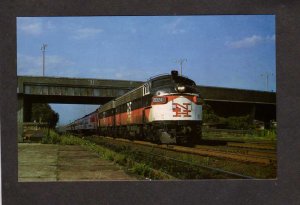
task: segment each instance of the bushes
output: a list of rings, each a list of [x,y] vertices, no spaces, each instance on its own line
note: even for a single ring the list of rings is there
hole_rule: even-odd
[[[221,117],[220,122],[225,125],[226,128],[231,129],[240,129],[245,130],[254,128],[251,117],[248,115],[244,116],[242,116],[238,117],[234,116],[226,118],[222,118]]]
[[[79,138],[69,134],[60,135],[56,132],[54,130],[50,130],[49,133],[50,134],[45,135],[42,139],[42,143],[45,144],[56,144],[69,145],[73,145],[78,144],[78,145],[82,143],[82,140]]]
[[[214,112],[210,106],[209,105],[205,105],[203,111],[203,122],[206,123],[219,123],[220,119],[220,117],[214,113]]]
[[[254,127],[252,120],[252,119],[249,115],[243,116],[233,116],[226,118],[217,116],[216,114],[212,113],[203,112],[203,122],[206,123],[211,123],[217,125],[219,126],[217,127],[228,129],[243,129],[241,130],[253,129]]]
[[[259,137],[263,137],[268,140],[276,140],[277,138],[276,130],[272,129],[270,130],[262,130],[259,132],[259,134],[260,132]]]
[[[149,175],[151,171],[150,167],[147,165],[143,163],[135,163],[135,164],[132,169],[133,169],[134,173],[138,173],[137,174],[142,176],[149,177]]]
[[[73,136],[69,135],[64,135],[62,136],[61,137],[61,143],[59,144],[66,145],[74,145],[76,144],[76,140],[77,138]]]
[[[254,120],[249,116],[251,115],[241,116],[233,116],[226,118],[218,116],[211,107],[210,105],[204,105],[203,114],[203,121],[204,123],[215,124],[221,126],[222,128],[233,129],[249,129],[254,128],[252,120]]]
[[[55,131],[51,130],[49,130],[49,134],[45,135],[42,139],[42,143],[45,144],[59,144],[61,142],[61,138],[60,137]]]

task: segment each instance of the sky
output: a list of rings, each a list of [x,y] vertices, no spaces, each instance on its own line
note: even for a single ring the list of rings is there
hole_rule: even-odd
[[[191,78],[199,85],[268,91],[276,91],[275,26],[275,15],[216,15],[212,16],[154,16],[86,17],[17,17],[17,75],[42,76],[42,55],[41,48],[43,44],[47,44],[45,55],[45,76],[107,79],[136,80],[145,81],[152,76],[169,72],[174,69],[180,70],[179,59],[186,59],[182,65],[183,74]],[[60,114],[60,124],[66,124],[94,110],[99,106],[93,105],[69,105],[49,104],[53,109]]]

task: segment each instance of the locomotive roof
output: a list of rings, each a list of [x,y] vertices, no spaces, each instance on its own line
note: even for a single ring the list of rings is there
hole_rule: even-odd
[[[168,78],[172,79],[172,75],[168,74],[163,74],[159,75],[149,78],[148,81],[149,82],[158,80]],[[189,82],[193,82],[195,85],[195,82],[191,79],[186,76],[182,75],[179,75],[174,78],[176,78],[180,81],[187,82],[187,81]]]

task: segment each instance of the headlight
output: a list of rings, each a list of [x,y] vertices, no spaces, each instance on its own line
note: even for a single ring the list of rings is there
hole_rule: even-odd
[[[186,87],[181,85],[177,85],[177,91],[180,92],[184,92],[186,89]]]

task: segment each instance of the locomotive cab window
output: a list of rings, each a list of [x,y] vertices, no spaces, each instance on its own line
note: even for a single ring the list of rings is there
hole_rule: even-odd
[[[154,88],[164,86],[168,86],[172,84],[173,84],[173,82],[170,76],[168,76],[168,77],[155,80],[152,81],[152,87]]]
[[[184,85],[195,86],[196,85],[194,81],[184,77],[179,76],[175,79],[175,83],[183,84]]]

